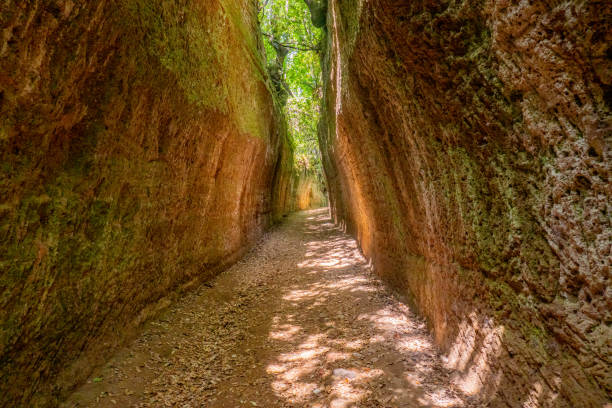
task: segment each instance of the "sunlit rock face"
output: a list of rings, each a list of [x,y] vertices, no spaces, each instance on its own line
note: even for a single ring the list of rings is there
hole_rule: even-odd
[[[446,351],[446,364],[456,370],[455,384],[468,396],[491,406],[532,407],[601,407],[612,390],[610,328],[611,292],[610,158],[612,67],[610,57],[612,5],[593,2],[473,2],[365,0],[329,0],[327,20],[327,53],[324,58],[325,112],[320,135],[332,207],[336,220],[354,233],[379,274],[410,297],[421,313],[428,318],[438,344]]]
[[[162,1],[135,0],[86,2],[66,0],[7,0],[0,7],[0,160],[0,406],[50,406],[70,387],[87,376],[92,365],[98,363],[140,323],[170,302],[171,294],[212,276],[242,253],[272,220],[294,205],[290,193],[292,154],[272,99],[262,59],[253,0]]]

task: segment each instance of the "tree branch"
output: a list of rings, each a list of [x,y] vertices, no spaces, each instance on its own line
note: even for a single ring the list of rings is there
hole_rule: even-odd
[[[261,33],[265,36],[273,43],[286,48],[301,51],[310,51],[319,52],[320,50],[319,46],[306,45],[286,43],[280,42],[277,40],[270,34],[263,32]]]

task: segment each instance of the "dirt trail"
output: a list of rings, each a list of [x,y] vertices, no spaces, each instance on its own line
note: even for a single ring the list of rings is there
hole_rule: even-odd
[[[65,406],[122,407],[330,407],[463,407],[469,405],[451,384],[451,373],[445,369],[423,323],[371,273],[354,240],[330,223],[326,208],[295,214],[289,217],[286,223],[270,232],[262,242],[241,261],[212,281],[173,306],[159,319],[149,323],[139,338],[120,352],[73,394]]]

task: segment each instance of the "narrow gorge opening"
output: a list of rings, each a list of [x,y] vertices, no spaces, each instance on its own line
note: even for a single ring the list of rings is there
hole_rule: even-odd
[[[294,166],[309,181],[298,186],[297,199],[298,208],[305,209],[313,207],[326,206],[328,202],[327,191],[318,138],[318,125],[321,118],[320,112],[323,93],[322,75],[320,61],[322,50],[323,29],[314,27],[308,5],[302,0],[259,0],[258,13],[259,22],[265,49],[266,66],[272,82],[276,101],[286,118],[288,135],[294,151]]]
[[[0,407],[26,407],[399,408],[608,408],[612,407],[612,150],[611,145],[612,3],[599,1],[307,0],[3,0],[0,11]]]

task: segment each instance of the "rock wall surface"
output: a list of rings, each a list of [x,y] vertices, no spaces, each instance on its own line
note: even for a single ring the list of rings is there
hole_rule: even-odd
[[[337,221],[356,234],[364,253],[371,258],[376,271],[408,296],[430,323],[437,342],[444,348],[448,366],[456,370],[456,385],[484,407],[602,407],[612,393],[612,289],[611,168],[612,38],[612,4],[598,1],[477,1],[329,0],[327,19],[327,52],[323,59],[326,94],[320,137],[332,209]]]
[[[236,259],[272,221],[293,205],[286,185],[291,178],[292,152],[288,145],[285,129],[270,92],[270,83],[262,61],[262,48],[256,20],[256,2],[249,0],[148,1],[137,0],[81,2],[70,0],[6,0],[0,6],[0,376],[0,406],[53,406],[70,387],[87,376],[91,367],[101,361],[143,321],[170,302],[173,295],[209,277]]]
[[[323,190],[322,184],[316,175],[308,171],[300,171],[297,177],[297,189],[294,195],[296,203],[296,210],[305,210],[327,206],[327,198]]]

